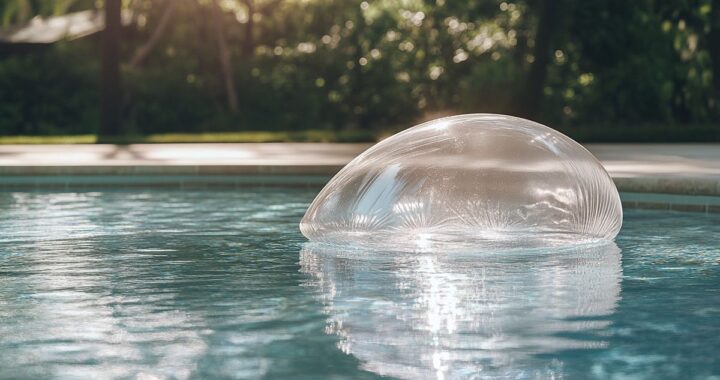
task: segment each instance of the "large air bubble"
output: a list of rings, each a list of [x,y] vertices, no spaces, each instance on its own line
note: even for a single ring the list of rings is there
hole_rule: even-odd
[[[614,239],[621,227],[622,211],[619,195],[610,177],[595,157],[575,141],[552,129],[528,120],[496,114],[470,114],[444,118],[424,123],[385,139],[354,159],[327,184],[309,207],[300,225],[301,232],[311,241],[378,247],[401,250],[430,249],[445,246],[476,248],[480,246],[497,247],[543,247]]]

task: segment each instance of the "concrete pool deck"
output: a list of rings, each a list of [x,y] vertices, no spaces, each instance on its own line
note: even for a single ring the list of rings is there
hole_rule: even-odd
[[[215,185],[246,186],[251,184],[272,185],[321,185],[349,161],[370,146],[369,144],[301,143],[249,143],[245,144],[173,144],[95,145],[0,145],[0,188],[32,188],[55,187],[69,188],[107,186],[202,186]],[[720,144],[587,144],[586,146],[603,164],[615,181],[628,207],[667,208],[706,212],[720,210]],[[656,194],[668,195],[660,198]]]

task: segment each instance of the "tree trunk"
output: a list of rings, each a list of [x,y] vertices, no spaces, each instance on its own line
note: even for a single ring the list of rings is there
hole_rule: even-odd
[[[217,1],[218,0],[212,0],[213,13],[213,26],[215,30],[220,64],[225,86],[229,110],[233,113],[237,113],[238,109],[238,105],[237,94],[232,71],[230,51],[227,42],[224,28],[222,11]]]
[[[716,110],[716,117],[720,119],[720,0],[713,0],[710,22],[710,30],[708,36],[708,48],[712,66],[713,85],[715,94],[714,101],[715,101],[714,106]]]
[[[539,2],[539,16],[534,48],[533,50],[534,60],[531,64],[524,87],[523,92],[520,96],[522,109],[520,111],[523,116],[529,118],[536,118],[538,115],[547,75],[547,67],[551,61],[552,53],[552,44],[558,28],[561,4],[559,4],[560,0],[543,0]]]
[[[165,0],[163,6],[162,14],[157,26],[148,41],[135,52],[129,64],[129,69],[135,69],[142,66],[146,59],[155,48],[170,25],[170,21],[178,3],[176,0]]]
[[[254,36],[254,22],[253,18],[254,10],[254,5],[252,0],[245,0],[244,2],[248,10],[248,19],[245,25],[245,37],[243,45],[243,53],[246,59],[253,55],[255,47]]]
[[[353,29],[350,38],[350,43],[354,48],[353,56],[354,64],[351,71],[352,74],[350,83],[351,87],[350,105],[354,108],[351,111],[354,117],[353,123],[345,127],[350,130],[357,129],[365,129],[368,125],[368,107],[371,106],[364,97],[363,90],[365,86],[365,76],[362,66],[360,62],[364,55],[362,40],[364,31],[366,27],[363,12],[359,4],[353,3],[356,4],[355,9],[355,16]]]
[[[121,105],[122,93],[121,89],[119,59],[121,19],[121,0],[105,0],[105,27],[102,37],[102,60],[101,81],[102,85],[101,92],[101,101],[102,121],[100,133],[101,136],[118,136],[122,133]]]

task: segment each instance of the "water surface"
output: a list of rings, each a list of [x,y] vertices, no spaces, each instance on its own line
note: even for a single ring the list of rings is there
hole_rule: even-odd
[[[441,252],[407,255],[372,252],[361,255],[348,249],[307,244],[296,225],[317,190],[279,189],[248,189],[229,191],[0,192],[0,359],[0,378],[275,378],[300,379],[343,378],[582,378],[718,378],[720,370],[720,216],[626,210],[624,227],[615,244],[560,251],[484,252],[453,256]]]

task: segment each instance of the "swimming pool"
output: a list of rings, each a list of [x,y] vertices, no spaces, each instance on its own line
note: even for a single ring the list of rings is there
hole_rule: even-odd
[[[720,215],[626,210],[624,228],[614,244],[554,252],[516,252],[511,255],[488,252],[451,256],[436,253],[405,255],[377,252],[361,257],[346,251],[306,243],[296,225],[318,189],[247,189],[233,190],[168,191],[142,190],[83,192],[0,192],[0,378],[213,378],[361,379],[385,376],[401,378],[711,378],[720,374]]]

